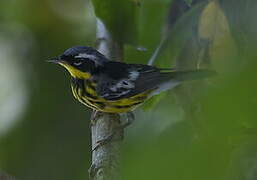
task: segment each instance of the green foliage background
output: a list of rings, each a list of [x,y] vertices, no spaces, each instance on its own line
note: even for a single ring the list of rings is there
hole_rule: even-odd
[[[161,67],[176,67],[181,69],[204,68],[216,69],[218,75],[211,79],[185,83],[172,91],[162,94],[155,100],[146,104],[147,108],[139,108],[136,112],[136,121],[127,129],[122,151],[122,179],[136,179],[217,180],[255,180],[257,176],[257,101],[256,62],[257,29],[256,16],[257,4],[255,0],[236,0],[204,1],[191,9],[180,18],[171,31],[164,30],[169,8],[172,2],[168,0],[144,0],[100,1],[94,0],[93,3],[83,0],[70,1],[50,0],[35,1],[31,0],[21,1],[2,1],[0,7],[0,151],[0,170],[24,180],[54,180],[87,179],[87,170],[90,165],[90,135],[89,122],[90,110],[75,101],[71,94],[68,73],[63,69],[44,61],[61,53],[66,49],[74,45],[95,46],[95,16],[93,8],[94,3],[96,15],[104,21],[117,40],[125,43],[125,62],[146,64],[163,35],[168,37],[167,44],[155,64]],[[138,46],[144,47],[148,51],[137,51]]]

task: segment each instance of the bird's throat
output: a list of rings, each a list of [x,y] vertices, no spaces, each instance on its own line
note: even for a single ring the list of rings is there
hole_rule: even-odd
[[[59,64],[66,68],[73,78],[84,79],[89,79],[91,76],[91,74],[87,72],[83,72],[67,64],[61,63]]]

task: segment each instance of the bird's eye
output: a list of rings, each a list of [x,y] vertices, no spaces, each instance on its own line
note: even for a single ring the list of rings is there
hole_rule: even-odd
[[[74,62],[73,65],[78,66],[82,64],[82,61],[77,61],[79,62]]]

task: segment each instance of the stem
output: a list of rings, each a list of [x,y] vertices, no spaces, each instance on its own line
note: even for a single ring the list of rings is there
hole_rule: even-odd
[[[118,179],[119,173],[119,159],[120,153],[121,141],[113,141],[108,143],[101,146],[92,152],[92,162],[91,167],[89,170],[90,179],[95,180],[114,180]],[[92,149],[96,146],[98,141],[102,140],[115,132],[120,125],[120,118],[119,114],[97,113],[97,112],[92,115],[91,122],[94,121],[91,128],[92,142]],[[97,18],[97,36],[98,50],[102,53],[109,58],[113,60],[122,59],[123,53],[123,46],[118,43],[113,41],[111,37],[103,23]],[[121,133],[116,133],[113,139],[119,139],[119,140],[123,138],[123,132],[119,132]]]

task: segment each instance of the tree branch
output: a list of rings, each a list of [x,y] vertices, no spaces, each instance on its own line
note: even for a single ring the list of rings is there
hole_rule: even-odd
[[[119,173],[119,160],[121,141],[113,141],[103,145],[96,149],[92,153],[92,162],[91,166],[89,170],[90,179],[95,180],[113,180],[118,179]],[[92,146],[92,151],[98,144],[98,142],[104,139],[115,132],[120,126],[120,116],[117,114],[112,114],[96,112],[91,116],[92,128],[91,126]],[[123,46],[113,41],[110,34],[102,22],[97,18],[97,42],[98,50],[102,53],[109,58],[113,60],[121,60],[123,57]],[[123,131],[114,134],[113,140],[121,140],[123,137]]]

